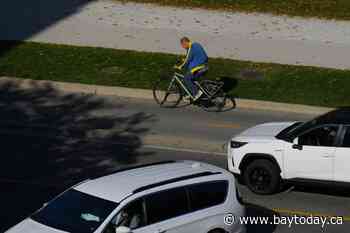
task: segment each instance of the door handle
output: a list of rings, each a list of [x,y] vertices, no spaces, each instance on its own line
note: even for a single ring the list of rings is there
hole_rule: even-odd
[[[155,233],[166,233],[166,230],[159,230]]]
[[[326,158],[333,158],[334,156],[330,154],[325,154],[321,157]]]
[[[303,146],[298,144],[293,144],[292,147],[293,149],[302,150],[303,150]]]

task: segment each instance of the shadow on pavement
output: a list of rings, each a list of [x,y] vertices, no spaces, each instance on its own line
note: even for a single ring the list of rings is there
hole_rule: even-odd
[[[256,217],[263,218],[265,217],[269,219],[269,224],[247,224],[247,233],[273,233],[275,230],[277,226],[273,224],[270,224],[270,222],[273,223],[273,216],[279,216],[279,214],[273,211],[263,207],[248,203],[245,204],[246,208],[246,215],[247,217],[251,217],[252,220]]]
[[[344,197],[350,197],[350,186],[343,186],[345,187],[337,186],[331,186],[312,185],[314,186],[308,185],[309,186],[303,185],[298,185],[293,188],[293,191],[298,192],[310,193],[327,195],[331,196]]]
[[[38,33],[57,23],[61,20],[74,14],[79,12],[80,8],[95,0],[61,0],[57,1],[41,0],[32,0],[28,1],[18,0],[3,0],[0,9],[0,40],[13,40],[22,41],[28,39]],[[10,48],[0,48],[0,56],[9,49]]]
[[[0,85],[0,113],[1,117],[0,126],[1,153],[0,164],[0,205],[3,209],[0,213],[0,232],[16,223],[41,206],[44,202],[73,184],[90,177],[100,176],[136,162],[138,157],[153,154],[141,152],[137,149],[142,145],[140,136],[149,130],[141,125],[144,122],[152,121],[152,116],[141,113],[119,115],[117,110],[124,107],[110,103],[99,97],[60,93],[51,86],[37,86],[33,83],[30,90],[24,90],[12,82],[7,82]]]

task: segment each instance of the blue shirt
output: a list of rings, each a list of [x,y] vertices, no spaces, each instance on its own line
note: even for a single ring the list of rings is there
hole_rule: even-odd
[[[192,72],[194,72],[197,70],[198,70],[208,63],[208,57],[203,47],[198,43],[194,42],[195,43],[191,43],[189,48],[187,51],[186,58],[184,62],[180,67],[182,68],[183,67]]]

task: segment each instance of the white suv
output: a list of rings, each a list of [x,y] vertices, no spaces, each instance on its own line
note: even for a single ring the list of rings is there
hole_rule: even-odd
[[[349,168],[350,160],[350,108],[342,108],[328,113],[306,123],[296,122],[267,123],[250,128],[233,138],[230,142],[228,148],[228,169],[235,174],[254,192],[260,194],[269,194],[278,191],[281,181],[285,181],[294,183],[299,182],[305,182],[333,184],[337,184],[350,183],[350,172]]]
[[[190,161],[168,161],[129,168],[101,178],[86,181],[66,191],[25,220],[10,229],[6,233],[57,233],[62,232],[85,233],[190,233],[238,233],[245,232],[244,225],[234,224],[226,225],[224,220],[227,214],[232,214],[239,217],[244,215],[244,208],[240,203],[233,175],[225,170],[208,164]]]

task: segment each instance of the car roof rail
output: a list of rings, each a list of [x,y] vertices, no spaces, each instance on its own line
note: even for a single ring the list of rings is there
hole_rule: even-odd
[[[134,194],[150,189],[157,187],[162,186],[173,183],[190,179],[202,177],[214,175],[221,174],[221,172],[217,172],[205,171],[207,172],[203,172],[189,175],[175,178],[159,182],[144,186],[141,187],[134,190],[133,193]]]

